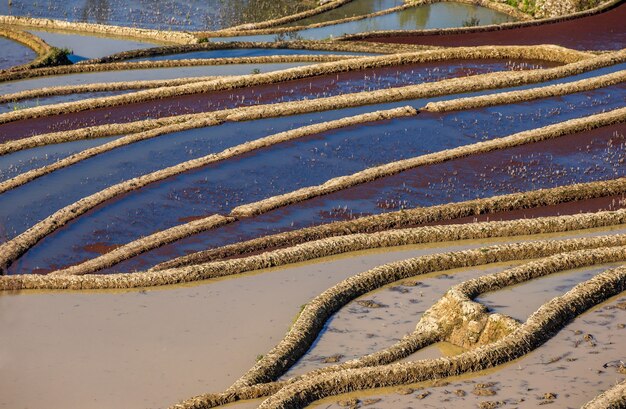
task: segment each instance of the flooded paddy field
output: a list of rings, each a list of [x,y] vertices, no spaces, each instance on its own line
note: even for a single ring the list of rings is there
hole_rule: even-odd
[[[626,8],[621,0],[585,4],[511,1],[413,2],[399,0],[263,1],[79,1],[36,3],[14,0],[0,5],[0,321],[0,408],[150,408],[195,409],[217,407],[277,409],[287,407],[410,408],[582,407],[589,409],[624,406],[626,326],[626,32],[622,23]]]
[[[3,356],[3,364],[8,370],[1,373],[3,384],[11,385],[15,392],[7,403],[24,402],[36,406],[43,400],[55,405],[78,407],[87,400],[96,407],[124,404],[134,407],[158,406],[165,402],[170,404],[187,396],[201,393],[207,388],[218,390],[227,387],[283,336],[303,304],[322,291],[349,276],[385,263],[435,253],[468,249],[503,242],[498,240],[415,246],[381,251],[364,252],[281,268],[254,272],[243,276],[183,286],[143,291],[115,292],[69,292],[9,294],[0,296],[3,328],[12,329],[2,332],[2,342],[14,351],[38,351]],[[333,318],[311,356],[326,345],[325,337],[347,337],[332,329],[343,323],[355,331],[361,323],[365,332],[379,332],[379,337],[362,337],[364,344],[379,341],[373,348],[381,348],[383,337],[397,337],[412,329],[420,317],[416,314],[426,308],[453,284],[472,277],[505,269],[508,265],[494,267],[453,271],[425,276],[410,282],[398,283],[362,298],[389,303],[387,309],[371,308],[362,320],[346,319],[353,309],[363,310],[357,299]],[[396,319],[388,309],[401,301],[415,308],[414,315],[404,308],[398,308]],[[60,376],[52,378],[45,376],[50,365],[62,370]],[[23,382],[24,378],[37,387],[38,393],[29,393]],[[387,335],[386,326],[396,328],[396,320],[408,321]],[[114,391],[132,384],[129,392],[122,396]],[[333,343],[335,350],[344,355],[352,353]],[[546,236],[556,238],[576,237],[576,234]],[[137,330],[151,321],[150,331]],[[65,394],[69,387],[77,389],[77,394]],[[277,305],[275,298],[276,291],[283,295]],[[394,290],[397,286],[408,289],[408,293]],[[356,352],[363,352],[350,344],[350,350]],[[165,318],[170,323],[166,326],[159,325]],[[79,346],[71,340],[81,339]],[[583,234],[605,234],[598,231]],[[98,372],[102,376],[86,376]],[[410,302],[417,297],[420,303]],[[220,348],[206,348],[215,344]],[[47,353],[53,347],[55,354]],[[154,355],[163,357],[155,361]],[[107,338],[114,335],[112,343]]]
[[[3,37],[0,37],[0,70],[6,69],[28,63],[36,58],[36,54],[29,48],[19,43]]]
[[[500,137],[570,119],[585,106],[589,106],[589,115],[619,106],[623,101],[614,90],[604,90],[600,93],[568,96],[570,110],[549,108],[556,101],[546,100],[507,107],[516,119],[506,118],[502,107],[440,115],[424,114],[340,130],[279,145],[190,172],[131,193],[90,215],[79,219],[64,228],[79,241],[75,244],[61,229],[53,237],[73,250],[60,252],[54,244],[48,254],[60,254],[72,261],[87,257],[79,248],[92,249],[91,242],[107,248],[125,243],[146,234],[214,213],[227,213],[236,206],[323,182],[333,177],[349,174],[377,165]],[[419,206],[426,206],[495,195],[619,177],[623,176],[624,125],[605,128],[538,143],[540,155],[534,144],[423,167],[275,211],[261,218],[266,221],[280,213],[281,222],[267,224],[273,229],[291,225],[292,229],[308,225]],[[127,178],[157,170],[171,164],[219,151],[230,146],[290,128],[274,120],[264,120],[259,123],[244,123],[257,130],[239,134],[243,123],[225,124],[203,130],[186,131],[187,139],[175,134],[122,148],[50,174],[3,195],[0,199],[5,203],[31,203],[22,210],[7,212],[4,221],[7,236],[13,237],[60,208]],[[24,256],[14,269],[25,270],[30,255],[38,254],[45,245],[45,240]],[[136,158],[147,154],[154,145],[150,168],[138,167],[133,163]],[[216,246],[228,243],[216,242],[215,232],[204,233],[203,242]],[[504,125],[498,133],[489,132],[486,128],[501,120]],[[45,269],[43,260],[37,258],[30,265]],[[52,195],[39,186],[55,186],[56,194]],[[308,169],[303,173],[284,172],[292,168]],[[158,152],[171,151],[169,162]],[[103,175],[100,171],[103,167],[114,170]],[[251,175],[250,178],[235,178],[235,174]],[[492,174],[490,181],[483,181],[484,174]],[[605,96],[608,104],[596,105]],[[178,148],[163,148],[166,142]],[[55,260],[52,266],[64,265]],[[300,123],[307,124],[308,115]],[[378,147],[371,150],[372,141]]]
[[[535,61],[495,60],[487,62],[457,60],[444,63],[424,63],[363,70],[353,72],[323,75],[308,79],[289,81],[234,90],[227,90],[175,97],[160,100],[126,104],[121,106],[55,116],[8,123],[0,125],[0,141],[14,139],[52,131],[61,131],[102,124],[126,122],[143,119],[213,111],[238,107],[277,103],[328,97],[352,93],[384,89],[492,72],[528,70],[553,65]],[[221,66],[202,68],[203,75],[248,74],[251,67],[264,66],[266,70],[287,69],[289,65],[276,66],[272,64],[243,64],[243,67]],[[106,79],[100,74],[90,74],[89,82],[101,82]],[[116,72],[108,74],[123,78],[125,73]],[[74,79],[61,77],[66,83]],[[44,82],[43,78],[28,81]],[[213,70],[206,68],[218,68]]]

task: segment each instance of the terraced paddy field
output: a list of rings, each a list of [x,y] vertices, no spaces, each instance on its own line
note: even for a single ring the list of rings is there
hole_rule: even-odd
[[[0,97],[0,346],[0,408],[184,408],[237,407],[461,408],[538,407],[626,408],[626,95],[626,6],[619,0],[584,5],[573,2],[444,2],[388,0],[177,2],[74,1],[37,7],[17,0],[0,7]]]

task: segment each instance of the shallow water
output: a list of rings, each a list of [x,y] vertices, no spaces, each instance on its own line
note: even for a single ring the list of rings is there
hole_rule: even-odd
[[[263,48],[243,48],[239,49],[208,50],[155,56],[136,58],[127,61],[147,61],[170,60],[193,59],[235,58],[244,57],[253,57],[279,55],[285,56],[292,55],[341,55],[368,56],[380,55],[373,53],[366,53],[342,51],[309,50],[305,49],[285,49]]]
[[[351,398],[376,401],[375,408],[407,408],[419,401],[417,395],[427,395],[418,402],[424,407],[443,408],[474,408],[485,402],[504,402],[504,407],[535,408],[544,405],[561,408],[578,408],[624,379],[624,374],[617,371],[620,361],[624,361],[624,351],[626,347],[626,298],[623,294],[595,307],[578,317],[543,345],[527,355],[512,362],[486,371],[440,380],[438,387],[429,382],[413,385],[409,387],[377,389],[332,397],[315,403],[311,407],[337,409],[341,407],[337,402]],[[474,392],[480,383],[493,392],[493,396],[483,396]],[[593,337],[591,342],[584,340],[588,333]],[[553,394],[555,399],[545,399],[545,394]],[[410,388],[415,392],[405,393]]]
[[[354,0],[338,8],[313,16],[282,25],[278,27],[302,26],[332,21],[356,16],[360,16],[377,12],[399,6],[404,4],[404,0]]]
[[[91,243],[122,244],[142,236],[200,216],[227,212],[235,206],[325,181],[331,177],[348,174],[378,164],[487,139],[566,120],[579,115],[582,108],[591,113],[622,106],[614,88],[556,98],[482,110],[457,112],[442,116],[419,115],[373,126],[364,125],[276,146],[192,172],[131,193],[71,223],[30,250],[12,268],[13,272],[27,272],[33,268],[69,264],[88,257],[85,246]],[[244,229],[237,234],[222,234],[223,227],[167,247],[178,255],[191,250],[226,244],[244,237],[249,238],[278,230],[293,229],[319,223],[418,206],[424,206],[572,183],[618,177],[624,170],[619,161],[626,151],[616,148],[623,145],[623,136],[602,133],[592,138],[583,136],[580,149],[564,149],[559,141],[544,142],[541,154],[524,147],[495,152],[467,160],[459,160],[421,168],[291,206],[236,223]],[[2,195],[0,203],[30,203],[23,211],[13,211],[2,215],[8,236],[25,229],[53,211],[85,195],[85,187],[94,192],[100,179],[90,171],[77,173],[87,177],[83,183],[67,183],[77,175],[69,168]],[[59,199],[40,199],[41,186],[50,185],[54,179]],[[173,254],[156,251],[138,258],[144,261],[160,254]],[[306,169],[306,172],[285,172],[284,169]],[[114,269],[133,269],[127,263]],[[86,181],[95,176],[96,186]],[[498,122],[498,132],[489,131]],[[482,182],[485,173],[494,176]],[[133,169],[132,163],[119,169]],[[593,168],[589,173],[577,169]],[[235,175],[250,175],[244,179]],[[371,150],[373,141],[377,149]],[[66,182],[63,175],[70,175]]]
[[[435,303],[453,286],[469,279],[505,270],[520,263],[510,262],[506,263],[470,268],[458,269],[417,276],[413,279],[399,281],[372,292],[366,294],[347,304],[328,321],[326,327],[309,350],[281,379],[287,379],[320,368],[329,366],[334,363],[324,362],[335,357],[341,363],[388,348],[394,344],[407,334],[413,332],[423,313]],[[372,301],[381,306],[372,308],[359,303]],[[430,350],[426,353],[432,354],[436,351]]]
[[[314,64],[309,62],[300,63],[241,64],[216,65],[185,67],[163,68],[97,72],[44,77],[0,83],[0,93],[5,94],[40,88],[69,85],[111,82],[119,82],[149,80],[157,80],[207,76],[240,75],[250,74],[256,70],[263,72],[273,71]]]
[[[123,39],[93,35],[80,34],[57,31],[40,31],[30,30],[31,33],[41,38],[49,44],[55,47],[63,49],[66,48],[73,52],[67,57],[73,62],[76,62],[88,59],[104,57],[108,55],[130,50],[154,47],[159,44],[154,42]]]
[[[469,23],[472,18],[478,19],[478,25],[499,24],[515,20],[510,16],[484,7],[450,2],[444,2],[410,8],[398,12],[355,21],[317,28],[304,29],[296,32],[279,35],[274,34],[266,35],[256,35],[232,37],[212,38],[211,41],[272,41],[285,38],[294,39],[320,40],[335,37],[340,37],[347,34],[354,34],[373,31],[430,29],[441,28],[460,27]]]
[[[7,69],[16,66],[28,63],[35,59],[37,55],[33,50],[19,43],[4,37],[0,37],[0,70]]]
[[[4,370],[0,372],[0,382],[8,388],[0,397],[0,407],[13,408],[17,406],[81,408],[88,402],[90,408],[124,407],[128,409],[162,407],[197,394],[222,391],[254,364],[257,355],[264,354],[282,338],[302,305],[330,286],[349,276],[387,262],[420,255],[458,250],[504,242],[512,239],[496,239],[404,247],[363,252],[346,257],[335,257],[246,275],[182,286],[123,292],[49,292],[0,295],[0,345],[0,361]],[[562,238],[580,235],[570,233],[545,236]]]
[[[482,294],[474,300],[488,307],[490,311],[507,315],[523,322],[542,305],[553,298],[570,290],[578,284],[591,278],[608,269],[617,267],[625,263],[624,262],[592,267],[587,267],[542,277],[501,290]]]
[[[46,0],[39,2],[28,0],[14,0],[10,3],[4,2],[0,3],[0,14],[48,18],[72,21],[172,30],[214,30],[249,22],[261,21],[293,14],[317,6],[317,1],[305,0],[296,2],[289,0],[249,0],[245,2],[213,0],[204,1],[194,0],[189,1],[173,0],[148,1],[142,0],[74,0],[58,1]]]

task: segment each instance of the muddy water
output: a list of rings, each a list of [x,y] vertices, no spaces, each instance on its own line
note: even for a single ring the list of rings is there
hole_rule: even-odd
[[[499,24],[514,20],[511,16],[484,7],[451,2],[444,2],[414,7],[388,14],[355,21],[315,28],[305,29],[284,35],[257,35],[211,39],[215,41],[235,40],[240,41],[273,41],[284,37],[311,40],[317,40],[338,37],[348,34],[354,34],[375,31],[400,30],[413,30],[458,27],[463,26],[474,18],[478,19],[478,25]]]
[[[423,313],[435,303],[450,287],[476,277],[500,272],[519,265],[524,262],[508,262],[473,268],[456,269],[443,272],[433,273],[407,280],[402,280],[365,295],[348,304],[331,318],[323,332],[305,356],[285,374],[284,379],[339,362],[343,362],[382,350],[389,347],[414,330]],[[537,279],[511,287],[481,295],[475,300],[489,307],[495,312],[511,316],[521,322],[525,321],[529,315],[551,299],[564,293],[580,282],[585,281],[605,270],[619,266],[624,262],[567,271]],[[404,360],[407,361],[434,358],[444,355],[451,355],[462,352],[461,348],[445,343],[420,350]]]
[[[11,40],[4,37],[0,37],[0,70],[7,69],[16,66],[28,63],[36,58],[37,54],[29,48],[17,42]]]
[[[7,389],[0,398],[7,408],[18,403],[40,408],[45,402],[52,407],[78,407],[88,401],[92,407],[162,407],[177,400],[206,391],[217,391],[225,388],[253,364],[256,356],[269,350],[284,334],[301,305],[341,279],[389,261],[445,250],[467,248],[467,243],[443,248],[424,246],[409,250],[368,253],[354,259],[342,258],[228,280],[215,281],[194,286],[141,292],[88,294],[71,293],[0,295],[0,322],[4,329],[0,335],[3,354],[0,378]],[[277,304],[276,294],[282,294]]]
[[[602,272],[610,268],[614,268],[623,264],[624,262],[604,265],[593,268],[583,268],[543,277],[502,290],[486,293],[475,299],[477,301],[489,307],[490,311],[507,315],[512,317],[520,321],[524,321],[543,304],[555,297],[568,291],[578,284],[589,279]]]
[[[160,408],[179,400],[208,391],[219,391],[228,386],[253,364],[257,355],[265,353],[279,341],[304,303],[341,279],[391,261],[444,251],[452,251],[509,241],[498,239],[402,247],[355,253],[348,257],[334,257],[227,279],[207,281],[193,285],[125,292],[66,292],[7,294],[0,295],[0,367],[0,407],[13,408],[17,406],[81,408],[88,404],[90,408]],[[554,234],[541,237],[570,237],[582,234],[595,235],[618,231],[612,228],[572,234]]]
[[[520,263],[510,262],[474,268],[457,269],[444,272],[433,273],[394,283],[376,291],[364,295],[346,305],[328,321],[327,325],[307,354],[291,368],[283,378],[285,379],[336,363],[340,363],[379,351],[389,347],[414,330],[423,313],[435,303],[452,286],[472,278],[505,270]],[[440,347],[432,346],[421,353],[422,358],[440,356]]]
[[[340,407],[337,402],[352,398],[361,399],[359,406],[368,407],[366,403],[374,401],[377,408],[405,408],[414,406],[437,408],[475,408],[484,402],[503,402],[503,407],[536,408],[546,404],[550,407],[567,408],[578,408],[600,393],[626,378],[618,369],[620,362],[625,360],[626,340],[626,294],[622,294],[594,308],[576,319],[545,344],[524,357],[510,363],[491,370],[459,377],[449,378],[439,381],[440,386],[434,388],[432,382],[410,385],[415,391],[407,394],[407,388],[388,388],[332,397],[316,403],[311,407],[336,409]],[[479,384],[489,387],[480,389],[492,390],[493,396],[481,396],[474,392]],[[554,399],[547,399],[546,393],[554,395]],[[593,337],[587,342],[588,333]]]

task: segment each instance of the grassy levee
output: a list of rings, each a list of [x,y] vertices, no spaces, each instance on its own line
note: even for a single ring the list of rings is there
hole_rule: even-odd
[[[280,376],[302,355],[306,352],[329,318],[352,300],[378,288],[396,281],[436,271],[444,271],[456,268],[484,265],[497,262],[548,257],[483,279],[474,280],[472,288],[495,288],[496,284],[503,286],[513,285],[535,277],[583,266],[623,260],[626,256],[623,236],[606,236],[601,237],[555,241],[550,240],[512,244],[448,253],[429,255],[387,264],[351,277],[330,288],[309,302],[283,340],[223,394],[206,394],[188,400],[173,408],[209,408],[240,399],[239,390],[249,395],[243,399],[257,398],[285,386],[287,390],[293,385],[298,385],[346,371],[389,364],[404,358],[421,348],[435,342],[450,339],[459,334],[463,321],[462,316],[474,314],[473,318],[481,317],[484,331],[489,324],[485,319],[485,309],[472,302],[471,298],[460,292],[463,287],[452,290],[422,316],[414,332],[388,348],[348,362],[312,371],[284,382],[273,383]]]
[[[185,32],[158,30],[120,26],[79,22],[73,22],[43,18],[37,18],[17,16],[0,15],[0,24],[4,24],[13,26],[65,31],[105,35],[155,41],[163,43],[186,44],[197,42],[197,38],[191,34]]]
[[[331,26],[339,24],[363,20],[374,17],[390,14],[410,8],[416,7],[416,5],[406,3],[394,7],[366,14],[354,16],[328,21],[303,25],[284,27],[276,27],[249,29],[244,31],[227,29],[211,32],[200,32],[196,34],[201,37],[211,37],[211,38],[244,36],[255,35],[266,35],[286,33],[296,32],[301,30],[319,28]]]
[[[138,70],[164,68],[211,66],[243,64],[286,63],[292,63],[296,62],[309,63],[331,62],[364,57],[352,55],[277,55],[273,56],[245,57],[202,59],[161,60],[149,61],[127,61],[104,63],[75,64],[16,71],[8,71],[0,72],[0,82],[15,81],[50,76],[115,71]]]
[[[512,29],[550,24],[582,18],[606,12],[622,4],[625,0],[610,0],[587,10],[582,11],[558,17],[552,17],[522,21],[471,27],[464,27],[418,30],[394,30],[378,31],[346,35],[336,40],[343,41],[355,41],[385,37],[402,36],[410,35],[415,36],[423,36],[453,34],[465,34],[483,32],[493,32]]]
[[[210,154],[203,157],[179,164],[169,169],[167,173],[172,175],[180,169],[186,171],[228,159],[266,147],[331,130],[365,123],[415,115],[416,111],[410,107],[395,109],[364,114],[302,127],[272,135],[235,146],[215,154]],[[195,223],[204,223],[214,217],[211,216],[163,231],[143,238],[120,247],[100,257],[88,261],[84,263],[51,273],[52,274],[88,274],[111,266],[139,254],[202,231],[195,227]],[[209,222],[210,228],[219,227]],[[234,221],[234,218],[229,218],[229,221]],[[0,183],[0,192],[2,188]]]
[[[615,85],[626,81],[626,69],[613,73],[568,83],[558,84],[526,90],[513,91],[481,96],[462,98],[445,101],[430,102],[422,109],[426,111],[439,112],[473,109],[497,105],[523,102],[532,99],[538,99],[547,98],[581,92],[589,91],[600,88]]]
[[[422,97],[434,96],[448,92],[461,92],[463,86],[456,83],[451,89],[449,79],[438,82],[391,89],[391,94],[386,90],[370,91],[316,99],[264,105],[264,109],[257,107],[253,108],[257,113],[263,111],[263,115],[253,116],[256,118],[302,113],[333,109],[337,109],[385,102],[389,99],[394,101]],[[0,155],[47,144],[59,143],[91,138],[116,135],[126,132],[136,132],[143,123],[149,129],[153,128],[156,120],[160,126],[178,123],[199,117],[204,117],[211,114],[201,113],[165,117],[154,120],[137,121],[126,124],[116,124],[95,126],[77,130],[38,135],[0,143]],[[515,95],[515,100],[531,100],[540,96],[541,92],[531,89]],[[236,110],[219,111],[223,117],[230,115],[230,119],[249,117],[251,107],[242,107],[243,116],[233,114]],[[45,88],[33,92],[41,93],[56,92],[56,88]],[[66,92],[71,88],[63,88],[62,92]],[[569,70],[563,75],[570,75]],[[28,90],[25,95],[31,95]],[[563,90],[568,91],[569,87]]]
[[[242,257],[248,254],[279,248],[288,247],[312,241],[355,234],[369,233],[391,229],[405,228],[416,225],[498,212],[527,209],[626,193],[626,177],[607,181],[591,182],[505,195],[421,208],[417,208],[358,218],[354,220],[335,222],[267,236],[186,255],[157,265],[151,270],[155,271],[194,265],[231,257]],[[441,236],[440,241],[452,238],[480,238],[474,234],[464,235],[459,227],[457,236]],[[437,241],[436,235],[426,234],[424,240]],[[498,235],[491,228],[484,232],[489,235]],[[537,227],[555,232],[545,225]],[[528,230],[528,234],[537,234],[537,230]],[[440,225],[437,230],[444,228]],[[550,220],[541,218],[536,220]],[[593,220],[597,216],[591,216]]]
[[[599,303],[626,290],[626,265],[615,269],[608,270],[578,285],[563,295],[555,298],[543,305],[524,322],[519,328],[500,340],[453,357],[448,357],[364,368],[345,370],[304,379],[284,387],[261,404],[258,408],[272,408],[303,407],[315,401],[325,397],[353,391],[379,387],[403,385],[433,379],[437,379],[490,368],[508,362],[525,355],[546,342],[573,319]],[[591,265],[602,260],[621,260],[626,253],[625,248],[617,248],[567,254],[561,254],[543,261],[544,269],[556,272],[579,266]],[[536,267],[540,262],[532,263]],[[612,252],[614,257],[608,256]]]
[[[0,36],[13,40],[20,43],[33,50],[37,55],[40,59],[51,51],[52,47],[38,37],[30,33],[5,26],[0,26]],[[33,63],[28,63],[24,67],[30,66]]]
[[[626,380],[625,380],[599,395],[589,402],[584,405],[581,409],[622,409],[626,408]]]
[[[437,48],[406,44],[384,44],[368,42],[352,42],[348,43],[323,40],[294,40],[290,41],[262,42],[237,41],[229,42],[208,42],[196,44],[167,46],[125,51],[100,58],[93,59],[78,63],[77,65],[86,64],[98,64],[124,61],[129,59],[178,54],[201,51],[260,48],[265,49],[283,49],[342,52],[357,52],[383,54],[404,53]]]
[[[333,0],[319,5],[318,7],[298,13],[261,22],[240,24],[240,25],[233,26],[223,29],[229,31],[241,31],[261,29],[288,23],[323,13],[337,8],[349,3],[354,0]],[[202,33],[196,33],[200,37]]]
[[[136,92],[127,94],[30,108],[8,113],[0,114],[0,124],[15,121],[56,115],[168,98],[172,97],[277,83],[281,82],[361,69],[383,67],[414,63],[437,61],[444,59],[536,59],[550,61],[571,62],[567,65],[545,69],[525,71],[491,73],[381,90],[357,94],[369,97],[359,104],[370,104],[380,102],[390,102],[417,98],[508,87],[546,81],[580,73],[625,61],[626,57],[626,50],[610,54],[592,57],[586,53],[580,53],[554,46],[531,47],[517,46],[505,47],[478,47],[430,50],[411,53],[359,58],[292,68],[273,72],[225,78],[203,82]],[[316,101],[326,100],[322,98]]]
[[[0,104],[4,104],[14,102],[31,99],[84,93],[103,92],[109,92],[144,89],[157,88],[165,86],[182,85],[196,82],[209,81],[217,78],[220,76],[208,76],[206,77],[198,77],[182,78],[162,80],[145,80],[118,82],[96,83],[77,85],[67,85],[26,90],[9,94],[0,95]]]
[[[13,239],[0,245],[0,269],[6,268],[18,257],[44,237],[93,208],[115,197],[178,174],[264,147],[329,130],[372,121],[383,120],[416,114],[416,110],[408,107],[359,115],[299,128],[255,140],[229,148],[221,152],[194,159],[122,182],[95,193],[61,209]],[[220,123],[220,118],[216,119],[214,115],[206,115],[183,123],[165,126],[148,131],[131,134],[102,145],[77,153],[46,167],[22,174],[25,180],[34,178],[116,147],[163,134],[194,128],[210,126]],[[19,183],[15,178],[8,181],[7,185]],[[250,107],[252,112],[260,107]]]
[[[574,119],[548,126],[518,133],[509,136],[476,143],[394,162],[366,169],[350,175],[333,178],[320,185],[302,188],[285,194],[275,196],[252,203],[238,206],[231,211],[231,216],[239,218],[256,216],[278,208],[293,204],[389,176],[394,175],[413,168],[440,163],[468,156],[499,150],[556,138],[575,133],[585,131],[626,121],[626,108],[621,108],[608,112]]]
[[[483,142],[463,146],[367,169],[351,175],[332,179],[321,185],[305,188],[234,208],[228,215],[237,219],[259,215],[284,206],[395,174],[408,169],[490,151],[512,147],[559,137],[569,134],[612,124],[626,120],[626,107],[604,113],[567,121],[553,125]],[[4,272],[13,262],[43,238],[95,207],[115,197],[178,174],[233,156],[234,150],[227,150],[217,155],[210,155],[185,162],[122,182],[95,193],[59,210],[12,239],[0,245],[0,272]],[[137,140],[165,132],[209,125],[219,123],[220,118],[208,116],[185,123],[129,135],[125,138]],[[268,141],[287,139],[293,134],[287,133],[238,146],[242,152],[264,146]],[[78,160],[77,155],[92,155],[105,144],[71,156],[58,162]],[[245,117],[240,113],[234,115],[235,120],[245,120],[256,114],[254,108],[260,108],[262,113],[265,107],[253,107]],[[411,108],[392,111],[400,116],[413,115],[415,111]],[[108,144],[124,144],[123,137]],[[323,123],[319,129],[330,129],[328,123]],[[14,184],[15,178],[6,182]],[[305,128],[309,133],[312,128]],[[29,177],[26,171],[24,178]],[[300,135],[296,129],[295,135]],[[344,122],[331,122],[337,124]]]
[[[404,10],[427,5],[448,1],[486,7],[512,16],[519,20],[531,20],[532,16],[522,12],[515,8],[507,4],[499,3],[487,0],[411,0],[403,4],[386,9],[366,14],[359,15],[328,21],[310,24],[285,27],[250,27],[244,30],[230,28],[212,32],[203,32],[197,33],[198,36],[213,37],[219,37],[245,35],[262,35],[286,33],[310,29],[326,27],[346,23],[363,20],[371,18],[395,13]]]
[[[20,43],[32,49],[38,55],[35,59],[28,63],[12,67],[8,69],[0,71],[0,78],[5,76],[20,75],[19,73],[27,73],[40,67],[57,66],[62,66],[71,64],[65,51],[49,45],[42,39],[31,33],[11,27],[0,25],[0,35]]]
[[[85,275],[25,275],[0,276],[0,290],[4,291],[38,289],[68,289],[75,290],[149,287],[192,282],[244,273],[261,269],[289,264],[337,254],[371,248],[423,243],[423,234],[449,241],[478,238],[528,235],[542,231],[549,232],[562,232],[624,224],[625,211],[618,211],[572,216],[561,216],[553,219],[541,218],[511,222],[494,222],[452,226],[441,229],[422,228],[417,230],[398,233],[392,231],[365,235],[354,235],[347,238],[330,238],[248,257],[156,271],[135,272],[131,274]]]

